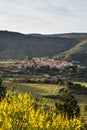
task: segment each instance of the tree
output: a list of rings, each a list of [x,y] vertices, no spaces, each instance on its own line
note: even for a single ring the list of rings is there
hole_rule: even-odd
[[[67,115],[69,119],[74,117],[74,116],[78,117],[80,114],[80,109],[77,103],[77,101],[73,95],[72,96],[71,92],[68,92],[70,91],[65,89],[64,91],[59,94],[59,101],[54,103],[56,104],[55,105],[57,109],[60,113],[62,113],[66,116]]]
[[[6,87],[2,85],[2,79],[0,79],[0,102],[6,95]]]

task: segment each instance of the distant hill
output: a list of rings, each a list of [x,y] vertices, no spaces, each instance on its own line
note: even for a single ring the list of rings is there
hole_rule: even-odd
[[[37,34],[28,34],[32,36],[45,37],[60,37],[65,38],[63,37],[68,38],[79,38],[77,39],[82,38],[86,38],[87,37],[87,33],[66,33],[62,34],[51,34],[47,35]]]
[[[79,38],[77,39],[86,38],[87,37],[87,33],[67,33],[63,34],[56,34],[56,36],[60,37],[73,38]]]
[[[79,58],[79,62],[81,59],[81,64],[83,61],[82,62],[84,55],[87,60],[86,50],[87,50],[86,46],[87,47],[86,43],[87,33],[75,33],[57,34],[44,35],[40,34],[23,34],[15,32],[4,31],[0,31],[0,59],[8,59],[23,58],[27,56],[32,57],[48,57],[50,58],[54,56],[55,57],[60,59],[74,60],[78,60],[78,56]],[[71,56],[71,59],[70,58]]]

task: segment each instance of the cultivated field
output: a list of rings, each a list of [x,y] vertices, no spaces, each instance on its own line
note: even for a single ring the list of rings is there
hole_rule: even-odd
[[[22,93],[28,93],[32,95],[33,97],[37,98],[41,98],[42,96],[51,95],[56,95],[59,89],[63,87],[63,86],[56,85],[50,84],[43,84],[29,83],[15,83],[13,82],[13,78],[6,78],[8,79],[4,79],[3,82],[3,83],[7,88],[9,90],[15,89],[15,91],[19,93],[19,92]],[[85,103],[87,103],[87,95],[74,94],[77,100],[80,104]],[[87,86],[87,83],[83,82],[83,84],[81,81],[81,84]],[[50,99],[50,102],[52,100],[53,102],[53,99]]]

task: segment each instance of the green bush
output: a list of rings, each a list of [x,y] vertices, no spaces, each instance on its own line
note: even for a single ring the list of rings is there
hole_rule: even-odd
[[[58,102],[55,102],[55,105],[57,109],[60,113],[63,113],[66,117],[66,114],[69,118],[73,118],[75,115],[77,118],[80,114],[80,109],[75,98],[71,93],[72,92],[68,92],[70,91],[65,89],[64,91],[59,94],[59,98]]]

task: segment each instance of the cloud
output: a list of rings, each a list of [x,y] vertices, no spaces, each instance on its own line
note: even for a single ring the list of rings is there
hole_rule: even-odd
[[[25,33],[36,33],[34,32],[43,33],[54,33],[69,32],[73,32],[80,31],[86,32],[87,30],[86,24],[87,22],[87,8],[86,10],[87,1],[85,0],[81,1],[77,0],[7,0],[0,0],[0,29],[10,30],[17,31]]]

